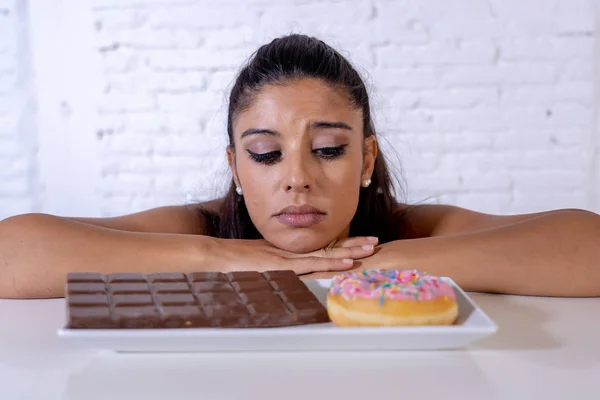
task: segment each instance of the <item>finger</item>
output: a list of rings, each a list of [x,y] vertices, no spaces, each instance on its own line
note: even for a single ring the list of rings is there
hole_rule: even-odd
[[[365,245],[375,245],[379,242],[377,237],[353,237],[340,240],[334,247],[355,247]]]
[[[303,280],[326,279],[330,279],[340,273],[341,272],[335,271],[325,271],[323,272],[313,272],[301,275],[299,277]]]
[[[337,271],[343,271],[351,269],[355,263],[352,259],[346,259],[324,258],[314,256],[316,257],[307,257],[290,260],[293,266],[294,271],[298,274],[305,274],[314,272]]]
[[[367,257],[374,253],[374,246],[370,244],[366,245],[351,247],[344,247],[327,249],[323,249],[311,254],[318,257],[330,258],[345,259],[355,259]]]
[[[373,255],[375,251],[375,246],[371,245],[364,245],[362,246],[351,247],[329,248],[321,249],[308,253],[301,254],[275,250],[275,254],[288,258],[299,259],[310,257],[338,259],[359,259]]]

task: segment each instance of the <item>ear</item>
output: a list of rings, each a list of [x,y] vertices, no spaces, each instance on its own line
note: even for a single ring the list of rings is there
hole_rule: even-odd
[[[239,180],[239,179],[237,175],[237,171],[235,159],[235,151],[233,147],[234,146],[228,146],[227,149],[227,157],[229,166],[232,172],[232,176],[236,187],[240,187]]]
[[[363,164],[363,169],[361,177],[361,182],[372,177],[375,162],[378,152],[378,148],[377,141],[375,135],[372,135],[364,139]]]

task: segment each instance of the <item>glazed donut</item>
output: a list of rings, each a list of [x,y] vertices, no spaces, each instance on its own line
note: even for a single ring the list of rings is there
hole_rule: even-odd
[[[437,277],[422,273],[416,270],[375,269],[356,272],[347,272],[333,277],[327,296],[327,308],[330,319],[336,325],[345,327],[358,326],[452,325],[456,320],[458,315],[458,307],[454,291],[450,284]]]

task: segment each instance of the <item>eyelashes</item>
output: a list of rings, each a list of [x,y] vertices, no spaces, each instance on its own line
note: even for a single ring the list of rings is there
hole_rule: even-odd
[[[344,155],[346,152],[347,145],[342,145],[335,147],[326,147],[313,150],[313,153],[317,155],[320,158],[328,161],[336,159]],[[255,153],[247,149],[247,151],[251,160],[258,163],[266,165],[272,165],[279,161],[281,157],[281,151],[275,151],[264,153]]]
[[[328,159],[335,159],[345,154],[347,145],[340,145],[342,146],[332,147],[326,147],[314,150],[321,158]]]
[[[251,159],[256,162],[259,163],[266,165],[272,165],[277,162],[280,157],[280,152],[278,151],[274,151],[266,153],[258,154],[260,153],[255,153],[249,150],[247,150],[248,153]]]

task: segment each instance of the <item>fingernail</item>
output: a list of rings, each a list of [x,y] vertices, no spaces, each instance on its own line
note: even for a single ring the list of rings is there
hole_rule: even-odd
[[[354,261],[353,259],[344,259],[342,260],[344,264],[352,265]]]
[[[376,237],[367,237],[367,240],[371,242],[378,242],[378,238]]]
[[[361,247],[365,250],[369,250],[367,251],[373,250],[374,246],[372,245],[364,245]]]

